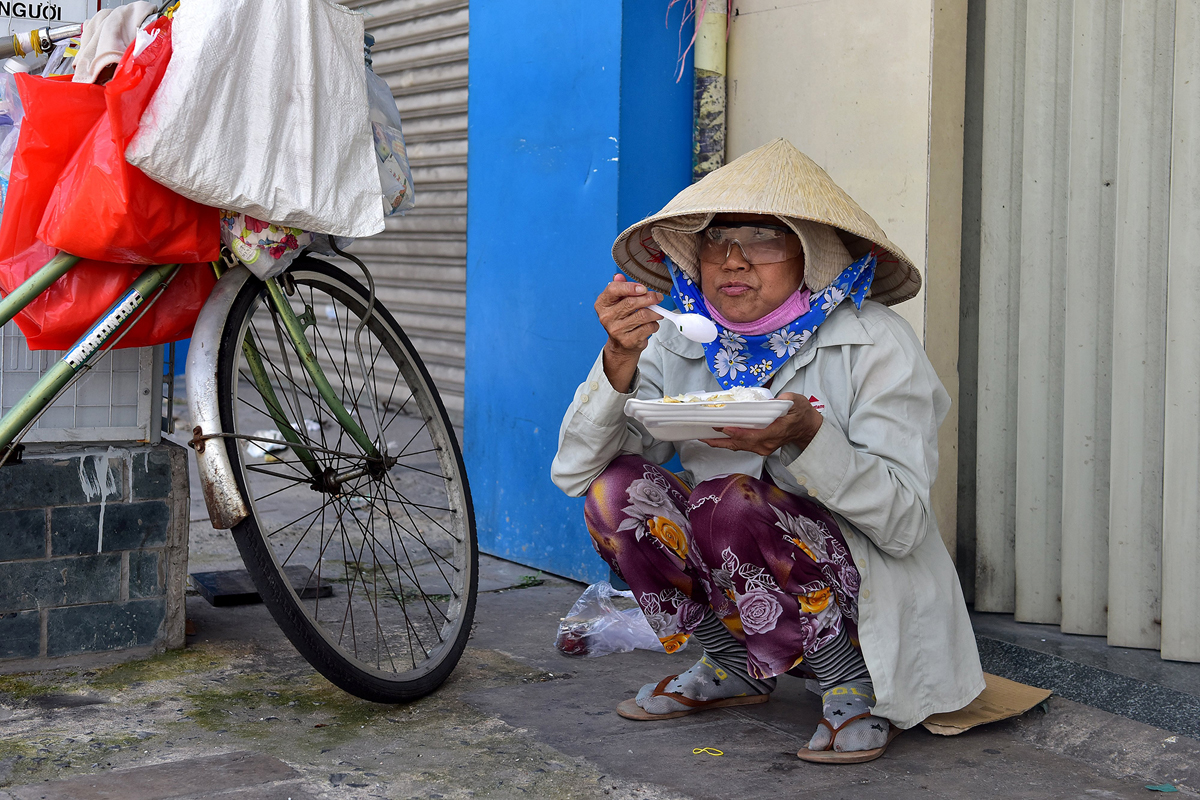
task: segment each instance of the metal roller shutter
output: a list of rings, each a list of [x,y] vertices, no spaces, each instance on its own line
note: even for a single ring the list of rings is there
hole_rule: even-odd
[[[1160,649],[1164,659],[1200,662],[1200,594],[1195,576],[1200,566],[1200,509],[1196,489],[1200,466],[1200,367],[1196,305],[1200,292],[1195,269],[1200,189],[1200,103],[1193,87],[1200,79],[1200,3],[1157,0],[1139,3],[1055,3],[988,4],[984,46],[979,284],[976,610],[1014,614],[1018,621],[1061,625],[1064,633],[1105,635],[1112,646]]]
[[[463,409],[465,340],[468,40],[468,0],[348,0],[343,4],[367,14],[366,28],[377,39],[373,51],[373,70],[389,84],[401,113],[418,205],[405,215],[389,218],[384,232],[355,244],[352,251],[366,262],[375,276],[378,294],[412,340],[435,381],[447,409],[455,423],[461,425]]]

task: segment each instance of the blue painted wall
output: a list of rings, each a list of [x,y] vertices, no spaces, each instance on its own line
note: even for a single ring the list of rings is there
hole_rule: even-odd
[[[676,82],[679,50],[688,45],[692,27],[690,21],[681,41],[682,3],[678,3],[668,18],[666,12],[667,0],[626,0],[623,4],[623,34],[621,46],[620,164],[616,234],[660,209],[691,181],[691,152],[693,112],[692,81],[693,64],[690,52],[682,66],[682,80]]]
[[[595,297],[615,271],[609,249],[622,228],[663,206],[690,178],[691,100],[690,62],[680,83],[674,81],[679,19],[665,20],[665,1],[566,3],[549,0],[489,0],[472,6],[470,47],[465,452],[483,550],[554,573],[591,581],[607,577],[608,569],[594,553],[582,521],[582,500],[565,497],[548,479],[563,412],[606,338],[592,308]]]

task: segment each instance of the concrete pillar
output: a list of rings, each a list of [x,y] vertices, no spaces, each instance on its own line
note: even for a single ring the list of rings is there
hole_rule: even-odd
[[[133,657],[184,645],[185,609],[189,515],[188,452],[172,442],[155,445],[80,449],[76,446],[31,445],[21,464],[0,468],[0,672],[33,670],[70,664],[92,664]]]

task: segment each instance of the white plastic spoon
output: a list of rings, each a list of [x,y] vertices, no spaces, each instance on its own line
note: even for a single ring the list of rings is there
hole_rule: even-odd
[[[650,305],[649,309],[665,318],[677,327],[683,336],[691,340],[702,344],[711,342],[717,338],[718,330],[714,322],[710,319],[700,314],[692,313],[680,313],[669,311],[657,305]]]

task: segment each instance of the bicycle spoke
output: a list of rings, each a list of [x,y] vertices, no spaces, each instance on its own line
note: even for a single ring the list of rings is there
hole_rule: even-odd
[[[409,574],[409,580],[414,586],[419,587],[420,585],[419,579],[416,575],[416,568],[412,563],[411,557],[410,557],[405,550],[405,559],[408,563],[411,571]],[[398,570],[397,575],[398,581],[396,582],[403,584],[399,580],[400,572],[404,570],[399,565],[399,560],[394,552],[391,553],[387,554],[391,556],[393,562],[397,565]],[[426,610],[429,610],[428,599],[423,592],[420,592],[422,599],[426,606]],[[448,620],[448,618],[443,612],[442,616]],[[400,543],[400,548],[403,549],[403,542]],[[400,595],[400,591],[397,588],[396,593]],[[396,549],[393,543],[393,551]],[[438,613],[442,613],[440,608]],[[357,523],[362,527],[361,526],[361,522]],[[393,541],[395,538],[393,534]],[[385,548],[385,553],[387,553]]]
[[[356,570],[347,589],[348,597],[339,632],[339,644],[344,634],[347,621],[349,619],[352,639],[354,645],[354,652],[357,656],[356,630],[353,621],[353,615],[354,605],[352,601],[354,584],[362,570]],[[343,515],[339,514],[337,524],[341,531],[342,561],[347,564],[354,563],[348,558],[345,526]]]
[[[418,429],[409,439],[405,444],[403,448],[401,448],[400,453],[403,454],[407,451],[408,446],[423,432],[427,429],[428,423],[426,419]]]
[[[410,457],[426,454],[439,452],[439,448],[431,447],[426,449],[412,452],[410,453],[402,452],[396,455],[397,458]]]
[[[391,476],[389,475],[384,477],[389,483],[400,500],[406,509],[410,505],[414,505],[391,481]],[[454,534],[443,526],[437,521],[422,511],[422,515],[439,528],[444,533],[457,541],[461,541]]]
[[[261,465],[249,464],[244,468],[249,471],[283,480],[288,481],[294,485],[301,484],[308,484],[312,479],[309,475],[301,476],[276,472],[269,469]],[[258,499],[266,499],[264,498],[255,498]]]
[[[379,622],[378,603],[378,581],[373,581],[376,587],[375,601],[374,605],[370,603],[370,596],[368,593],[368,604],[372,608],[375,621],[375,630],[376,634],[382,633],[382,629]],[[361,563],[363,551],[374,538],[368,534],[364,536],[363,546],[356,557],[358,562]],[[391,586],[389,580],[389,587],[397,597],[401,596],[400,591]],[[371,547],[374,562],[378,563],[379,560],[374,551],[374,547]],[[364,527],[355,515],[351,515],[360,528]],[[384,576],[386,580],[387,577],[386,570],[379,570]],[[365,589],[365,578],[364,580],[364,591]],[[419,635],[418,637],[418,643],[420,643]],[[415,629],[412,633],[416,634]]]
[[[393,413],[392,417],[383,423],[385,429],[391,425],[395,420],[399,418],[400,414],[404,412],[407,407],[409,402],[416,396],[410,389],[410,394],[408,398],[406,398],[403,404]],[[397,382],[400,376],[397,376]]]
[[[279,533],[285,532],[293,525],[322,509],[315,509],[305,513],[285,525],[279,527],[272,533],[268,534],[269,536],[273,536]]]
[[[262,501],[270,498],[292,488],[292,486],[284,484],[285,485],[264,495],[259,495],[254,498],[256,502]]]
[[[378,581],[374,582],[375,592],[376,624],[375,626],[376,636],[375,646],[376,660],[376,667],[380,669],[380,653],[381,649],[386,651],[391,668],[395,671],[395,663],[388,645],[387,638],[383,633],[378,613],[379,603],[378,589],[379,585]],[[375,525],[374,514],[370,519],[371,535],[373,539],[375,536]],[[375,557],[375,561],[379,561],[378,557]]]
[[[290,562],[292,557],[301,544],[306,540],[313,527],[316,523],[318,518],[314,516],[312,520],[293,546],[287,557],[280,564],[286,567]],[[323,523],[325,507],[329,504],[327,500],[322,506],[322,514],[320,518]],[[319,557],[316,561],[319,570],[322,561]],[[319,576],[318,578],[318,587],[319,585]]]
[[[374,603],[372,603],[372,595],[365,585],[365,576],[362,582],[365,596],[368,605],[371,609],[373,618],[375,622],[376,643],[378,643],[378,634],[382,632],[379,625],[378,598],[377,581],[373,580],[372,582],[375,586]],[[356,563],[362,564],[363,551],[367,548],[368,538],[364,537],[363,545],[360,549],[356,557]],[[373,563],[377,563],[379,559],[373,557]],[[352,609],[354,603],[351,602],[347,605]],[[378,665],[378,650],[376,650],[376,660]],[[359,567],[360,573],[364,571]],[[356,643],[356,654],[357,652],[357,641]],[[357,517],[352,516],[357,521]]]
[[[420,596],[426,607],[427,614],[429,611],[429,601],[424,592],[419,592]],[[389,587],[398,597],[402,596],[402,592],[398,587],[391,586],[389,578]],[[419,587],[419,582],[415,577],[415,567],[413,581],[414,586]],[[413,633],[417,638],[419,644],[421,644],[419,635],[418,635],[416,630],[414,629]],[[360,527],[362,527],[362,523],[355,518]],[[399,562],[393,555],[393,562]],[[441,615],[447,620],[450,619],[444,614]],[[387,578],[386,571],[382,571],[386,579]],[[411,568],[412,566],[411,559],[407,559],[409,562]],[[366,543],[366,537],[364,537],[364,547]],[[406,621],[408,618],[407,613],[405,613]],[[440,632],[438,635],[439,640],[441,640]],[[437,608],[435,604],[433,608]],[[374,541],[378,541],[372,538]],[[438,611],[441,613],[439,608]],[[431,619],[432,615],[430,615]]]
[[[309,401],[314,402],[308,387],[301,387],[290,374],[280,370],[273,361],[265,357],[269,350],[266,344],[265,337],[257,330],[257,326],[253,326],[249,332],[252,340],[251,344],[257,349],[264,364],[268,366],[275,375],[281,388],[288,387],[292,396],[291,398],[288,391],[276,392],[276,399],[281,393],[290,415],[290,421],[294,425],[297,418],[302,418],[302,412],[299,406],[298,392],[302,390],[308,395]],[[291,402],[295,399],[295,405]]]
[[[396,466],[412,472],[416,472],[445,480],[443,475],[401,463],[397,463]]]
[[[436,557],[441,557],[424,539],[419,533],[419,528],[418,528],[410,515],[408,515],[406,510],[406,514],[413,525],[414,530],[418,531],[418,533],[413,534],[415,539],[416,537],[430,554]],[[452,586],[453,582],[448,578],[437,563],[435,558],[435,565],[441,574],[443,579],[447,584]],[[405,550],[406,558],[407,556],[407,549],[404,545],[402,538],[399,545]],[[457,571],[453,564],[443,557],[451,567]],[[385,498],[385,507],[389,506]],[[390,512],[387,516],[391,517]]]

